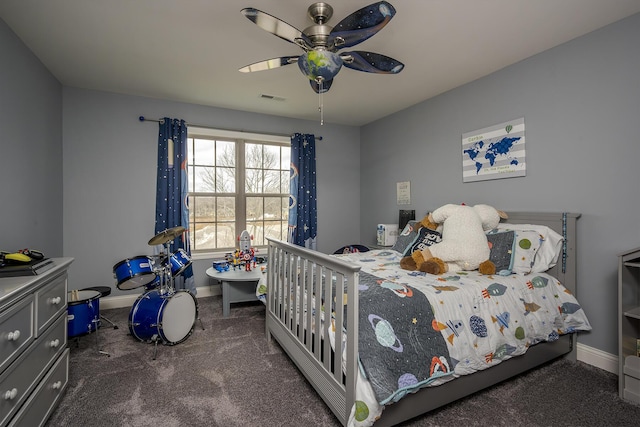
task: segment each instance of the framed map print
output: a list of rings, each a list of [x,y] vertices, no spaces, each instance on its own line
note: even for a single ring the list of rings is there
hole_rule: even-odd
[[[525,141],[525,130],[524,117],[464,134],[462,138],[463,172],[463,182],[469,182],[525,176],[526,172]]]

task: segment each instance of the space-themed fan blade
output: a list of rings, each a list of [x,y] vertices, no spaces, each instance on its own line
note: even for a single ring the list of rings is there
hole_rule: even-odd
[[[314,80],[310,80],[310,84],[313,90],[317,93],[324,93],[328,91],[332,85],[333,79],[329,80],[323,80],[321,84]]]
[[[286,56],[262,61],[252,64],[246,66],[239,69],[239,71],[245,73],[261,71],[278,68],[287,65],[297,62],[299,56]]]
[[[275,17],[257,9],[249,7],[241,10],[242,14],[261,28],[268,32],[273,34],[278,37],[289,42],[296,44],[306,50],[311,48],[312,44],[308,36],[302,33],[301,31],[287,23]]]
[[[377,53],[362,51],[354,51],[350,52],[343,52],[339,55],[343,60],[343,66],[356,70],[373,73],[386,74],[397,74],[404,68],[404,64],[390,57]]]
[[[365,7],[351,14],[337,24],[330,33],[329,42],[337,49],[351,47],[364,41],[376,34],[380,30],[392,19],[396,12],[395,8],[386,1],[381,1]]]

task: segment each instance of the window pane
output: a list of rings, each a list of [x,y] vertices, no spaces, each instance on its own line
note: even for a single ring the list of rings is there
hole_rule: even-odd
[[[282,193],[281,186],[281,173],[282,172],[278,171],[269,170],[264,172],[264,193]]]
[[[274,146],[264,145],[264,169],[281,169],[280,148],[279,146]]]
[[[191,234],[192,244],[192,250],[199,250],[216,249],[216,240],[215,238],[216,234],[215,230],[216,226],[214,223],[196,223],[192,228]]]
[[[215,178],[215,174],[216,168],[212,167],[194,166],[194,192],[214,192],[216,187]]]
[[[216,212],[218,221],[231,222],[235,220],[235,197],[217,197],[217,207]]]
[[[235,227],[235,223],[232,222],[228,223],[218,223],[217,242],[217,248],[231,248],[235,247],[236,237],[237,235]]]
[[[192,166],[188,166],[188,190],[189,192],[193,192],[194,190],[194,167]]]
[[[216,187],[210,191],[222,193],[236,193],[236,180],[235,178],[236,168],[218,167],[216,170]]]
[[[264,245],[264,236],[262,222],[247,222],[247,229],[249,233],[253,236],[252,246],[259,246]]]
[[[216,216],[215,203],[216,197],[201,196],[198,196],[190,198],[190,211],[194,213],[198,219],[198,222],[216,222]]]
[[[262,144],[253,144],[247,143],[245,146],[245,166],[248,168],[262,168],[263,162],[263,155]]]
[[[193,142],[193,138],[188,138],[187,141],[187,162],[190,166],[194,164],[194,153]]]
[[[215,140],[199,139],[194,139],[194,159],[192,164],[207,166],[215,166]]]
[[[290,147],[281,147],[282,158],[281,165],[281,169],[284,170],[289,170],[291,162],[290,155],[290,151],[291,153]]]
[[[280,172],[281,193],[288,194],[290,191],[290,171],[286,170],[288,171],[284,171]]]
[[[246,215],[247,221],[262,219],[264,214],[263,209],[263,198],[259,197],[246,197]]]
[[[236,146],[235,142],[231,141],[217,141],[216,160],[218,166],[235,167],[236,165]]]
[[[281,197],[269,197],[264,199],[264,219],[267,220],[281,219],[282,212],[281,201]]]
[[[291,202],[291,198],[289,197],[284,197],[286,198],[282,198],[282,218],[284,223],[288,225],[288,219],[289,205]]]
[[[284,236],[282,232],[283,226],[279,221],[265,221],[265,237],[268,237],[282,240]],[[265,243],[266,245],[266,240]]]
[[[189,218],[188,220],[190,225],[191,226],[195,220],[195,208],[194,208],[196,204],[195,197],[190,195],[188,197]]]
[[[263,189],[262,170],[256,169],[247,169],[245,172],[245,192],[250,193],[248,194],[262,193]]]

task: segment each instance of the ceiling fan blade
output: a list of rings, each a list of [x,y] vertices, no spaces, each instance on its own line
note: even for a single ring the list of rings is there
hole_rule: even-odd
[[[390,57],[377,53],[362,51],[353,51],[351,52],[344,52],[340,54],[344,66],[355,70],[373,73],[386,74],[397,74],[404,68],[404,64]]]
[[[295,44],[306,50],[311,48],[312,44],[309,38],[298,29],[283,21],[269,14],[254,8],[249,7],[241,10],[242,14],[261,28],[270,33],[284,40]]]
[[[389,3],[385,1],[381,1],[365,7],[351,14],[337,24],[330,33],[329,43],[337,49],[350,47],[362,42],[374,35],[388,23],[392,19],[396,12],[395,8]]]
[[[239,71],[245,73],[261,71],[277,68],[297,62],[299,56],[286,56],[262,61],[248,65],[239,69]]]
[[[311,86],[313,90],[317,93],[324,93],[328,92],[332,84],[333,80],[333,79],[329,80],[324,80],[322,83],[322,89],[320,88],[320,84],[315,80],[309,80]]]

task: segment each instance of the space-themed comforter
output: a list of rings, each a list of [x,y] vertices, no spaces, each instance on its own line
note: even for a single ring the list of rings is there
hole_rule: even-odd
[[[590,325],[579,303],[557,279],[545,273],[484,276],[475,271],[453,272],[438,276],[403,270],[398,265],[403,254],[393,250],[375,250],[337,256],[343,260],[360,266],[359,287],[359,322],[358,351],[360,366],[356,388],[356,404],[348,424],[354,426],[370,426],[381,413],[383,407],[422,387],[439,385],[456,377],[483,370],[509,358],[525,353],[528,347],[542,341],[555,341],[560,334],[591,330]],[[263,302],[267,291],[266,283],[259,283],[255,293]],[[334,318],[328,328],[333,347],[335,325]],[[319,321],[325,322],[323,309]],[[290,308],[301,306],[296,302]]]
[[[542,341],[554,341],[562,334],[590,330],[590,324],[577,300],[552,276],[542,273],[528,275],[484,276],[476,272],[455,272],[437,276],[399,269],[401,254],[392,250],[373,251],[340,255],[342,259],[361,266],[359,298],[359,355],[361,370],[356,394],[357,404],[350,421],[351,425],[371,425],[382,410],[382,406],[396,401],[408,393],[425,386],[437,385],[461,375],[469,374],[495,365],[506,359],[525,353],[528,347]]]

